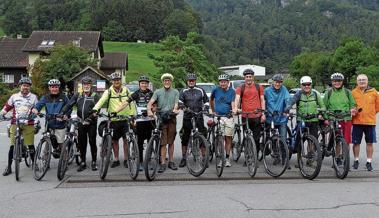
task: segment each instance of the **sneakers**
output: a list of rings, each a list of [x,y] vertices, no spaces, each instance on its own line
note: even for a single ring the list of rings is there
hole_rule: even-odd
[[[127,168],[128,168],[128,162],[129,161],[125,160],[123,162],[124,167]]]
[[[182,168],[186,166],[186,159],[184,158],[182,158],[179,165],[179,168]]]
[[[225,167],[231,167],[232,166],[231,163],[230,158],[226,158],[225,165]]]
[[[113,161],[112,166],[111,164],[111,168],[114,168],[120,166],[120,162],[118,159],[117,161]]]
[[[373,166],[372,168],[371,162],[367,162],[366,165],[367,171],[373,171]]]
[[[81,163],[78,169],[77,168],[77,172],[80,172],[86,169],[87,167],[86,168],[86,163],[85,162],[81,162]]]
[[[97,171],[98,167],[97,166],[96,161],[92,161],[91,165],[92,171]]]
[[[159,166],[158,173],[163,173],[166,169],[166,164],[160,164]]]
[[[11,174],[12,172],[11,167],[8,166],[8,168],[7,166],[3,173],[3,176],[7,176]]]
[[[177,170],[178,169],[175,163],[171,161],[168,163],[168,168],[172,169],[173,170]]]
[[[353,169],[357,170],[359,166],[359,161],[357,160],[355,160],[352,167]]]

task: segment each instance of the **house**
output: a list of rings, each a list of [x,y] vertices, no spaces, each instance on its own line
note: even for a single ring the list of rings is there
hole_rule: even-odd
[[[2,82],[8,84],[11,89],[17,86],[20,79],[28,75],[28,54],[22,51],[22,49],[28,39],[16,38],[18,39],[3,37],[0,40],[0,72],[1,78],[0,76]]]
[[[231,76],[239,76],[243,77],[243,71],[247,69],[251,69],[254,71],[255,75],[255,79],[260,80],[265,80],[266,72],[266,68],[261,66],[255,65],[236,65],[234,66],[228,66],[220,67],[219,70]]]

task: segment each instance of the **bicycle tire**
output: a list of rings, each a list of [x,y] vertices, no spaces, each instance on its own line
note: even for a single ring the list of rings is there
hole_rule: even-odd
[[[130,177],[134,180],[138,177],[140,164],[139,151],[139,150],[134,134],[130,134],[129,136],[128,151],[128,165],[129,173]]]
[[[267,135],[265,130],[263,129],[260,135],[259,142],[259,151],[256,152],[258,153],[257,156],[258,160],[261,161],[263,160],[263,151],[266,143],[266,139]]]
[[[315,136],[307,134],[305,134],[302,138],[303,144],[298,146],[297,155],[297,159],[299,167],[300,172],[303,178],[307,179],[312,180],[318,176],[321,169],[322,163],[322,151],[319,143]],[[309,147],[313,145],[313,150]],[[305,162],[303,161],[303,157],[305,158]],[[313,164],[316,163],[316,165]]]
[[[334,147],[333,158],[333,166],[335,170],[336,176],[337,178],[342,179],[346,178],[348,174],[350,165],[350,161],[349,146],[346,142],[344,138],[341,136],[337,136],[335,140],[336,140]],[[342,147],[341,152],[342,150],[342,155],[340,155],[337,157],[336,152],[336,146],[337,146],[339,145]],[[338,158],[342,158],[340,159],[343,164],[339,166],[338,166],[337,162],[337,158]],[[338,170],[341,169],[342,171]]]
[[[251,135],[249,135],[244,138],[244,154],[246,163],[248,170],[248,174],[251,176],[249,177],[254,177],[257,171],[258,166],[257,153],[256,145],[254,139]]]
[[[198,177],[204,173],[208,165],[209,153],[208,155],[209,150],[209,146],[207,141],[204,136],[200,133],[199,134],[198,132],[193,135],[192,139],[190,138],[187,148],[186,165],[189,172],[189,173],[195,177]]]
[[[213,131],[209,131],[208,134],[207,140],[209,145],[209,162],[212,162],[214,154],[214,136]]]
[[[242,148],[241,137],[240,131],[235,131],[233,135],[232,142],[232,155],[233,161],[235,161],[237,163],[240,157],[242,152]],[[237,141],[233,140],[236,138],[234,137],[237,137]]]
[[[106,177],[110,162],[112,151],[112,138],[110,134],[106,134],[103,139],[102,144],[100,151],[100,164],[99,175],[101,180],[104,180]]]
[[[150,138],[150,139],[146,149],[144,165],[145,176],[148,181],[152,181],[154,180],[156,176],[157,170],[159,163],[159,158],[160,156],[158,152],[159,152],[160,140],[154,137],[154,136]]]
[[[266,173],[271,176],[275,178],[280,177],[286,170],[288,166],[288,147],[285,141],[279,136],[274,136],[266,142],[265,147],[263,151],[263,154],[267,154],[268,155],[264,155],[263,160]]]
[[[70,139],[67,138],[63,143],[60,155],[57,170],[57,177],[60,182],[63,178],[64,178],[70,158],[70,151],[72,146],[70,146]]]
[[[286,126],[286,130],[287,134],[286,142],[288,146],[292,145],[294,139],[292,138],[293,136],[291,130],[288,126]],[[290,148],[288,153],[290,154],[288,156],[289,160],[290,160],[293,154],[292,148],[291,150]]]
[[[45,175],[49,168],[51,158],[52,146],[50,139],[46,137],[43,137],[40,141],[37,147],[35,154],[33,168],[33,176],[35,180],[40,181]]]
[[[15,143],[14,148],[13,157],[15,165],[15,175],[16,181],[19,181],[20,168],[20,164],[22,157],[21,158],[22,152],[22,147],[20,146],[23,146],[20,141],[20,138],[18,137],[15,138]]]
[[[225,166],[225,153],[224,140],[224,136],[220,135],[217,135],[215,139],[215,150],[216,168],[216,173],[218,177],[221,177],[223,170]],[[218,164],[221,163],[220,165]]]

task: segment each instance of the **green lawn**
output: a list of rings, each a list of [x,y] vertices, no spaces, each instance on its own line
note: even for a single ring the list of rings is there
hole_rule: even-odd
[[[3,21],[4,17],[2,16],[0,16],[0,37],[4,36],[5,34],[2,27],[3,23]]]
[[[127,81],[131,81],[136,80],[142,74],[146,74],[150,76],[150,77],[154,77],[158,71],[158,70],[154,65],[153,61],[148,57],[148,54],[152,54],[158,56],[163,53],[159,50],[160,45],[156,43],[142,43],[120,42],[111,42],[107,41],[103,43],[105,52],[112,52],[123,51],[128,53],[128,65],[129,69],[126,76]],[[157,78],[152,78],[150,79],[157,80]]]

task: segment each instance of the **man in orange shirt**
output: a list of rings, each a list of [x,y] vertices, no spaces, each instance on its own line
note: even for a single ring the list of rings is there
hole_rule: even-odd
[[[366,145],[367,160],[366,167],[369,172],[373,170],[371,163],[373,154],[373,145],[376,141],[376,134],[375,130],[376,120],[376,113],[379,112],[379,97],[378,93],[376,89],[368,86],[368,77],[364,74],[360,74],[357,78],[357,86],[352,92],[354,98],[357,104],[358,112],[352,119],[353,126],[352,135],[353,148],[354,158],[353,169],[358,169],[359,165],[359,154],[361,141],[364,133],[365,137]]]

